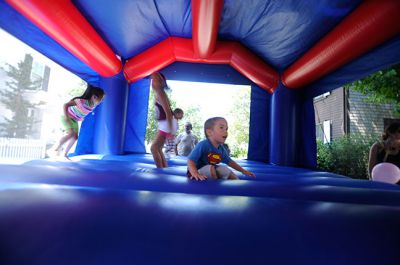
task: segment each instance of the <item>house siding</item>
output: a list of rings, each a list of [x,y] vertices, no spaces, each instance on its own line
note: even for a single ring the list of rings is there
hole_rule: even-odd
[[[343,88],[338,88],[338,89],[331,91],[330,95],[324,98],[321,98],[314,100],[315,117],[316,125],[321,124],[326,120],[331,120],[331,138],[334,139],[341,137],[345,134],[344,123],[344,116],[343,118],[344,110],[344,93]]]
[[[368,97],[360,93],[349,89],[349,96],[348,98],[349,106],[350,130],[350,134],[360,134],[364,135],[381,134],[384,130],[384,119],[395,119],[400,117],[396,116],[393,112],[393,106],[389,104],[382,104],[378,105],[376,104],[368,103],[364,100]]]
[[[380,135],[384,130],[385,122],[396,119],[399,121],[400,116],[395,114],[393,111],[393,106],[389,104],[377,104],[367,103],[366,100],[367,96],[352,90],[348,90],[345,95],[345,89],[341,87],[332,91],[328,96],[314,99],[315,118],[316,126],[321,125],[324,121],[329,120],[331,121],[331,139],[336,139],[341,137],[347,133],[351,134],[372,135]],[[347,105],[343,104],[347,101]]]

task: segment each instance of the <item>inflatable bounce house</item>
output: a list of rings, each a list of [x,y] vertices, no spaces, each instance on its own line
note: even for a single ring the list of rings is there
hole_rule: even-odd
[[[399,264],[400,238],[400,190],[396,185],[349,178],[316,170],[316,149],[313,98],[343,85],[400,62],[400,0],[320,0],[316,1],[222,0],[0,0],[0,27],[91,84],[105,88],[107,95],[106,101],[83,123],[76,151],[81,159],[74,162],[53,161],[48,159],[30,161],[22,165],[0,165],[0,264],[296,264]],[[255,179],[243,176],[237,181],[191,181],[186,178],[186,160],[182,157],[171,160],[169,169],[156,169],[151,156],[146,154],[144,145],[150,82],[148,76],[155,71],[163,72],[168,79],[232,84],[251,85],[250,124],[248,158],[237,162],[258,175]]]

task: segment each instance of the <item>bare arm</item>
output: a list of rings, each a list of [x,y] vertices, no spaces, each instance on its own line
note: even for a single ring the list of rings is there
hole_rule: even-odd
[[[70,101],[64,104],[63,107],[63,111],[65,118],[66,122],[70,123],[70,122],[68,118],[69,117],[68,112],[68,107],[73,106],[77,105],[76,104],[75,101],[71,100]]]
[[[177,149],[179,142],[180,144],[180,135],[176,138],[175,142],[175,146],[174,151],[175,151],[175,155],[178,155],[178,149],[177,151],[178,147]]]
[[[189,159],[187,161],[188,168],[191,175],[191,179],[200,180],[200,181],[208,179],[207,178],[207,176],[203,175],[200,174],[197,169],[196,166],[195,162]]]
[[[155,94],[155,96],[157,100],[161,105],[166,114],[166,116],[170,130],[172,127],[172,119],[173,117],[172,112],[170,106],[169,100],[166,93],[165,94],[164,88],[166,84],[164,80],[158,72],[151,74],[152,82],[152,88]]]
[[[372,176],[371,175],[373,167],[377,164],[377,158],[379,146],[379,143],[374,143],[376,144],[373,144],[370,150],[369,155],[368,168],[369,178],[370,180]]]
[[[255,177],[255,174],[251,172],[246,170],[240,166],[240,165],[235,162],[236,161],[231,160],[228,164],[228,166],[229,166],[238,171],[244,174],[245,175],[253,177]]]

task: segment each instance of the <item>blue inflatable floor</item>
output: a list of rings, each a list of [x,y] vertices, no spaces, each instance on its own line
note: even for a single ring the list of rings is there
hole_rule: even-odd
[[[356,180],[333,174],[302,169],[274,166],[252,161],[237,161],[243,166],[257,174],[257,179],[242,176],[240,181],[191,181],[186,178],[186,162],[184,158],[175,158],[169,161],[170,167],[166,169],[156,169],[150,155],[129,155],[125,156],[88,156],[74,157],[76,161],[34,160],[21,166],[11,165],[0,165],[0,264],[398,264],[398,253],[400,245],[400,186],[375,182]]]

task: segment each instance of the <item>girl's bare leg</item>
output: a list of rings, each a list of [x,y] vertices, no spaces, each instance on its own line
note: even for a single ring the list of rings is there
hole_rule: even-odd
[[[151,146],[151,152],[153,156],[153,158],[157,168],[163,168],[168,166],[164,155],[162,151],[163,146],[165,141],[165,137],[159,133],[157,133],[156,137],[152,143]]]
[[[68,143],[66,149],[65,147],[64,156],[68,159],[69,159],[68,154],[70,150],[78,138],[78,134],[74,132]]]
[[[167,160],[166,160],[164,152],[163,153],[162,149],[164,145],[163,143],[161,147],[160,145],[159,151],[162,163],[162,167],[164,168],[168,167]]]
[[[57,154],[58,156],[60,152],[63,145],[73,137],[76,133],[71,129],[69,129],[66,135],[61,138],[56,146],[52,148]]]

